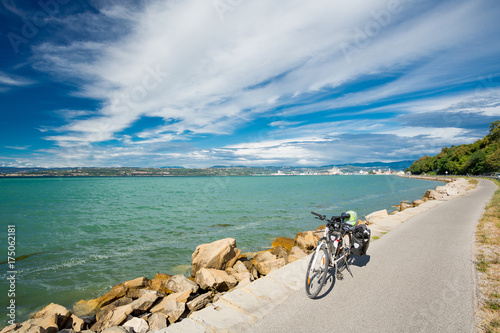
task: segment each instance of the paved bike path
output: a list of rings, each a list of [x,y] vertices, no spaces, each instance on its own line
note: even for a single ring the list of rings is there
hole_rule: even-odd
[[[364,332],[473,332],[474,321],[475,273],[473,262],[473,247],[475,226],[496,188],[492,181],[481,180],[476,191],[444,203],[430,210],[413,217],[371,244],[367,255],[359,259],[351,266],[354,277],[345,272],[343,281],[328,280],[318,300],[307,299],[303,288],[294,292],[283,302],[272,309],[261,319],[251,326],[247,332],[284,332],[288,333],[313,331]]]

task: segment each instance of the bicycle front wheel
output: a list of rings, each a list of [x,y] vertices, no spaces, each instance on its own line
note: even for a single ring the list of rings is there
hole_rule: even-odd
[[[311,298],[315,298],[319,293],[323,287],[326,282],[329,264],[329,255],[325,244],[321,244],[319,249],[315,251],[310,260],[307,270],[306,275],[305,288],[307,296]]]

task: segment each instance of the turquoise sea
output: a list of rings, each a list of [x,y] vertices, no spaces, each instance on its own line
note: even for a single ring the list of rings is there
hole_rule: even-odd
[[[259,177],[68,178],[0,179],[0,210],[2,255],[0,261],[7,261],[7,225],[16,225],[16,256],[34,254],[15,263],[16,276],[15,293],[17,322],[28,319],[29,314],[52,302],[59,303],[70,308],[77,300],[94,298],[106,292],[115,284],[141,276],[153,278],[156,272],[188,274],[192,255],[197,245],[228,237],[236,238],[238,248],[245,252],[266,249],[277,236],[294,237],[297,232],[316,228],[319,224],[310,213],[311,210],[330,215],[335,215],[347,210],[356,210],[360,218],[373,211],[382,209],[395,210],[392,206],[403,200],[417,200],[428,190],[442,183],[388,176],[267,176]],[[8,265],[4,262],[0,267],[1,306],[2,326],[7,325],[8,288]]]

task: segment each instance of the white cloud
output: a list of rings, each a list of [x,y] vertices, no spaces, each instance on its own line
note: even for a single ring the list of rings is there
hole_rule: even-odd
[[[0,71],[0,90],[1,88],[4,92],[5,91],[9,90],[9,88],[14,87],[19,87],[26,86],[30,85],[34,83],[34,81],[29,79],[14,75],[6,73]]]
[[[317,147],[336,146],[335,138],[346,133],[392,135],[408,138],[419,136],[438,138],[444,143],[470,137],[458,128],[430,131],[420,127],[397,127],[395,120],[332,122],[308,125],[306,120],[289,120],[285,117],[365,105],[381,101],[474,81],[480,76],[500,70],[500,64],[494,62],[480,69],[468,65],[476,59],[489,59],[498,53],[498,47],[481,47],[471,50],[469,44],[480,39],[483,46],[495,40],[497,5],[490,9],[490,1],[450,1],[437,5],[431,2],[400,1],[395,10],[387,0],[354,2],[345,0],[304,2],[299,0],[246,1],[224,14],[222,21],[211,1],[188,0],[184,1],[151,1],[143,8],[130,10],[118,3],[105,7],[96,17],[89,14],[67,19],[66,24],[74,30],[89,23],[99,32],[100,17],[107,28],[114,19],[127,26],[127,32],[116,39],[76,41],[68,45],[41,44],[36,49],[37,67],[62,79],[76,81],[81,87],[78,95],[100,100],[102,107],[94,113],[81,110],[66,113],[67,124],[56,129],[42,129],[53,132],[45,138],[54,141],[63,148],[83,147],[78,156],[83,159],[100,154],[88,144],[120,140],[128,152],[107,148],[108,157],[151,155],[166,159],[171,158],[201,161],[218,161],[221,153],[247,162],[259,158],[263,161],[319,161]],[[221,150],[202,150],[194,148],[189,152],[156,154],[150,153],[158,146],[207,134],[229,135],[259,117],[268,117],[278,111],[281,119],[269,122],[275,139],[223,146]],[[394,112],[418,112],[435,103],[434,108],[444,110],[458,100],[453,96],[430,99],[393,105]],[[362,88],[356,93],[342,94],[343,88],[367,77],[398,78],[372,88]],[[143,117],[162,117],[165,124],[152,128],[141,129],[137,133],[123,132]],[[480,109],[487,115],[498,115],[498,105]],[[339,94],[335,99],[327,97],[331,90]],[[351,157],[335,149],[336,156]]]
[[[269,126],[274,127],[284,128],[286,127],[298,125],[303,123],[303,121],[287,121],[281,120],[279,121],[274,121],[269,124]]]
[[[26,145],[28,146],[4,146],[5,148],[17,150],[27,150],[32,146]]]

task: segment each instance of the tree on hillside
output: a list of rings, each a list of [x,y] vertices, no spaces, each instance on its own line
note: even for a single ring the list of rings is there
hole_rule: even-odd
[[[489,133],[487,137],[492,141],[499,141],[500,137],[500,120],[498,120],[491,123],[489,129]]]
[[[490,155],[486,158],[486,167],[487,171],[491,172],[500,171],[500,148],[497,144],[497,147],[495,151]]]
[[[487,159],[486,153],[482,150],[478,150],[473,154],[471,155],[467,161],[463,171],[463,173],[468,173],[477,175],[482,173],[486,171],[486,157]]]
[[[407,170],[414,174],[427,173],[436,171],[439,174],[446,174],[447,171],[450,174],[480,174],[490,172],[500,172],[500,119],[490,124],[488,133],[484,138],[473,143],[443,148],[440,153],[435,156],[425,156],[414,162]]]

